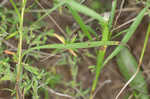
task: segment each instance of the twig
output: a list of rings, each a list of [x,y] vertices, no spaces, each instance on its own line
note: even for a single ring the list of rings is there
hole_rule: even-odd
[[[65,37],[67,37],[66,33],[64,31],[58,24],[52,16],[48,15],[49,18],[56,26],[61,32]],[[43,9],[45,8],[36,0],[37,4]]]
[[[83,99],[87,99],[80,91],[79,89],[75,87],[76,88],[73,88],[76,92],[80,94],[80,95]]]
[[[133,94],[131,94],[128,98],[128,99],[132,99],[133,98]]]
[[[49,91],[51,93],[58,96],[70,98],[71,99],[76,99],[74,97],[67,94],[60,93],[55,91],[47,86],[42,86]]]
[[[134,18],[124,23],[117,27],[112,30],[112,32],[128,24],[129,24],[135,20],[137,18]],[[144,16],[148,15],[150,13],[145,13]]]
[[[13,48],[17,48],[16,47],[12,45],[12,44],[5,40],[1,37],[0,36],[0,41],[1,41],[9,47],[15,49]]]
[[[122,0],[120,7],[119,13],[116,18],[114,25],[116,25],[119,18],[121,14],[123,7],[123,6],[125,2],[125,0]]]
[[[96,91],[95,91],[93,95],[93,99],[94,99],[94,98],[99,90],[105,86],[107,84],[111,83],[111,80],[105,80],[103,83],[99,84],[99,86]]]
[[[124,26],[131,23],[132,22],[137,18],[134,18],[120,25],[112,30],[112,32],[118,29],[119,29]]]
[[[9,0],[4,0],[0,3],[0,7],[3,7],[8,1]]]

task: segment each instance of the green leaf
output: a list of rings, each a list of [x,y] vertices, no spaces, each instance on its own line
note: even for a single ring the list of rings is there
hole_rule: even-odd
[[[120,71],[126,80],[129,80],[136,71],[138,66],[138,65],[135,59],[132,55],[127,48],[123,47],[125,48],[122,48],[120,52],[117,56],[116,58],[118,65]],[[145,81],[141,71],[139,71],[139,72],[134,79],[130,84],[130,87],[135,89],[135,90],[139,91],[140,97],[139,99],[149,99],[147,85],[146,86],[146,81]]]
[[[138,15],[135,20],[130,27],[128,31],[124,37],[123,38],[121,42],[123,43],[127,43],[128,41],[132,36],[140,23],[143,18],[145,13],[147,9],[148,8],[144,8]],[[110,54],[112,55],[109,55],[106,59],[103,64],[103,66],[111,59],[118,54],[123,47],[123,45],[121,45],[117,46],[117,48]]]
[[[81,18],[77,12],[69,6],[71,12],[74,18],[80,26],[81,29],[85,34],[88,38],[90,40],[92,40],[92,37],[88,31],[88,30],[87,26],[86,26]]]
[[[36,75],[40,74],[39,73],[39,69],[25,64],[24,68],[31,73],[32,73]]]
[[[99,16],[101,15],[97,13],[93,10],[87,7],[76,2],[72,0],[65,0],[67,4],[71,6],[74,10],[78,10],[77,11],[89,16],[93,18],[98,20],[100,23],[102,25],[108,22],[101,16]]]
[[[85,42],[79,43],[63,44],[52,44],[46,45],[35,47],[33,47],[29,49],[26,51],[24,51],[23,56],[28,53],[34,50],[45,49],[56,49],[54,48],[61,49],[67,49],[82,48],[86,48],[97,47],[107,45],[119,45],[120,43],[116,41],[93,41],[89,42]]]

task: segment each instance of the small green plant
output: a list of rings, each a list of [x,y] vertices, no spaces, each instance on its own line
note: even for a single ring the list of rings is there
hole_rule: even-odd
[[[126,49],[127,54],[122,51],[131,37],[132,37],[142,20],[146,13],[149,13],[149,0],[147,2],[143,1],[145,5],[144,6],[136,17],[134,21],[128,28],[121,31],[113,35],[113,23],[115,19],[116,8],[117,4],[117,0],[112,0],[112,7],[110,13],[106,16],[102,16],[98,13],[86,6],[81,3],[85,0],[78,1],[74,0],[55,0],[54,6],[50,9],[44,9],[40,4],[38,0],[35,0],[33,4],[27,7],[28,0],[23,0],[18,3],[12,0],[9,0],[13,8],[5,7],[0,7],[0,66],[0,83],[4,81],[11,81],[11,83],[15,85],[13,89],[9,89],[15,97],[17,99],[24,98],[30,95],[34,99],[41,99],[41,94],[38,93],[44,93],[44,98],[47,99],[52,96],[48,94],[49,92],[57,96],[61,96],[71,98],[75,98],[80,99],[81,96],[84,99],[94,99],[95,92],[101,71],[108,62],[110,60],[115,56],[119,57],[117,61],[119,69],[123,72],[123,76],[128,80],[132,77],[128,71],[127,65],[122,64],[126,60],[127,56],[125,58],[124,54],[132,57],[132,56]],[[56,33],[53,28],[49,29],[46,23],[43,19],[48,16],[51,18],[49,15],[57,9],[61,15],[64,10],[71,15],[72,15],[78,26],[81,30],[73,32],[71,28],[66,26],[66,30],[62,30],[55,21],[53,21],[63,35]],[[93,73],[95,73],[92,86],[91,88],[83,89],[81,82],[77,80],[78,74],[79,69],[78,64],[81,58],[79,54],[82,53],[77,49],[87,49],[84,57],[89,57],[95,59],[96,61],[95,65],[87,66],[87,68],[91,68]],[[36,62],[33,60],[41,60],[41,57],[47,57],[43,59],[45,60],[50,57],[49,54],[53,54],[51,55],[54,56],[60,55],[59,59],[49,67],[50,70],[43,67],[42,68],[38,68],[31,63]],[[62,81],[63,76],[61,74],[57,74],[56,70],[57,65],[69,65],[70,73],[72,80],[68,82]],[[101,36],[98,35],[92,27],[84,22],[80,13],[81,13],[97,21],[101,30]],[[143,77],[140,71],[136,78],[131,83],[131,87],[142,82],[146,84],[144,81]],[[32,11],[35,18],[33,22],[25,22],[26,18],[24,17],[26,13],[32,13]],[[108,47],[114,45],[116,46],[115,50],[106,57]],[[143,58],[148,38],[147,34],[145,41],[143,49],[141,56]],[[65,90],[60,88],[59,92],[56,86],[60,84],[70,89]],[[10,40],[14,40],[19,45],[15,46],[7,41]],[[113,40],[123,34],[124,33],[123,37],[121,41],[117,41]],[[56,38],[60,43],[54,43],[56,42],[49,43],[49,40]],[[140,93],[143,97],[140,99],[148,99],[149,97]],[[148,94],[147,90],[147,86],[144,86],[145,93]],[[88,48],[92,48],[94,54],[89,51]],[[137,91],[133,92],[135,96],[139,96],[138,95]],[[35,9],[39,9],[40,6],[43,10],[33,10]],[[133,70],[136,71],[136,65]],[[142,78],[138,81],[137,78]],[[149,33],[149,28],[147,33]],[[143,60],[141,58],[140,62]],[[58,91],[53,91],[56,89]],[[121,69],[127,70],[125,71]]]

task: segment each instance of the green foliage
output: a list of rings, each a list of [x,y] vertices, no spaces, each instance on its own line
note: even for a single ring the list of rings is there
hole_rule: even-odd
[[[127,81],[128,80],[129,80],[136,71],[137,67],[138,69],[138,64],[135,59],[132,55],[127,48],[124,47],[117,56],[116,61],[117,59],[118,66],[121,72]],[[137,91],[140,93],[138,94],[140,99],[149,99],[149,96],[147,95],[148,93],[147,86],[141,71],[139,71],[139,72],[135,78],[130,84],[131,88],[133,88]],[[142,90],[142,93],[139,92]]]
[[[45,99],[49,97],[46,87],[49,87],[55,89],[58,84],[71,87],[75,92],[68,89],[62,91],[65,93],[70,94],[76,98],[81,98],[87,99],[90,95],[90,99],[94,99],[93,95],[97,86],[97,85],[101,71],[106,63],[120,52],[121,50],[133,35],[137,28],[141,22],[150,5],[148,1],[147,1],[145,6],[137,16],[134,22],[127,29],[117,33],[113,37],[112,34],[113,25],[117,4],[117,0],[113,0],[112,5],[111,11],[108,20],[92,9],[82,4],[83,0],[55,0],[53,8],[48,9],[38,10],[35,14],[31,11],[35,9],[39,9],[38,5],[39,1],[35,0],[33,4],[29,6],[25,7],[27,0],[22,0],[22,5],[21,2],[15,2],[13,0],[8,1],[12,4],[13,9],[8,7],[0,7],[0,82],[6,81],[10,81],[14,84],[19,81],[19,86],[21,91],[25,96],[32,95],[32,99],[40,99],[40,93],[41,91],[45,93]],[[58,10],[62,15],[64,7],[65,5],[69,8],[64,10],[71,13],[76,22],[79,26],[81,30],[77,31],[75,34],[70,27],[66,27],[66,30],[65,30],[67,37],[62,37],[59,33],[58,36],[65,41],[60,43],[56,42],[49,43],[49,39],[50,40],[56,37],[54,29],[48,29],[47,24],[43,19],[49,15],[54,11]],[[69,66],[71,76],[72,80],[66,83],[62,80],[63,76],[61,74],[57,74],[56,70],[56,66],[48,67],[51,70],[47,70],[43,68],[37,68],[36,66],[32,66],[31,63],[35,61],[31,59],[40,60],[40,54],[44,50],[48,50],[48,53],[55,55],[58,54],[61,56],[57,61],[54,65],[65,65]],[[95,78],[93,79],[93,83],[92,88],[83,89],[79,80],[79,83],[77,79],[79,72],[78,62],[79,64],[81,60],[80,55],[74,56],[68,54],[68,50],[74,52],[78,54],[80,53],[86,57],[96,60],[96,64],[91,66],[87,66],[87,68],[92,69],[93,73],[95,73]],[[86,25],[80,14],[81,13],[91,18],[96,20],[99,24],[99,28],[101,29],[101,37],[98,36],[100,35],[94,31],[90,25]],[[4,41],[11,40],[14,39],[16,40],[18,44],[18,49],[13,49],[15,54],[11,55],[5,53],[5,51],[9,49],[10,46],[5,45]],[[24,17],[25,13],[32,13],[35,19],[34,21],[23,23],[28,20]],[[112,45],[117,46],[115,50],[105,59],[107,51],[107,47]],[[90,6],[94,6],[94,9],[102,9],[101,3],[97,3],[93,2]],[[122,41],[112,41],[113,38],[116,38],[126,32],[123,37]],[[134,81],[134,86],[138,83],[144,82],[142,76],[140,76],[142,79],[136,81],[137,77]],[[123,75],[128,79],[131,77],[130,73],[126,72]],[[9,89],[12,93],[16,95],[17,89]],[[87,49],[90,47],[97,56],[97,57]],[[86,53],[81,53],[79,49],[86,49]],[[121,65],[120,70],[124,70],[126,66]],[[123,61],[128,57],[124,57],[124,52],[122,55]],[[134,95],[138,97],[138,95],[135,91]],[[117,61],[120,65],[121,60]],[[128,63],[132,62],[131,59]],[[102,10],[97,12],[103,12]],[[144,54],[143,51],[142,58]],[[142,88],[146,88],[146,86]],[[148,40],[148,38],[145,39]]]
[[[10,81],[15,82],[15,75],[16,77],[15,73],[12,72],[9,62],[11,60],[8,58],[1,58],[0,63],[0,82],[6,81]]]
[[[140,23],[142,19],[143,18],[145,13],[147,9],[148,8],[144,8],[139,14],[136,18],[136,19],[129,28],[128,32],[126,34],[122,40],[123,43],[127,43],[128,41],[131,37]],[[104,62],[104,65],[111,59],[118,54],[120,50],[121,50],[123,46],[121,45],[119,46],[113,51],[111,55],[110,54],[108,58],[107,56],[107,58]]]
[[[75,10],[73,10],[69,5],[69,8],[72,14],[79,25],[82,30],[88,38],[90,40],[92,40],[92,36],[89,34],[87,26],[86,26],[81,18]]]

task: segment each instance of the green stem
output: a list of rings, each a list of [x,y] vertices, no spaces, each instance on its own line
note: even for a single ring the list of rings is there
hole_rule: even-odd
[[[21,80],[22,67],[21,62],[22,64],[22,48],[23,34],[22,35],[23,29],[23,19],[24,13],[26,2],[26,0],[22,0],[22,9],[20,19],[19,36],[20,34],[19,40],[18,51],[19,57],[18,61],[17,70],[16,85],[16,98],[19,99],[20,98],[20,94],[21,90],[20,92],[19,88]]]
[[[97,60],[96,71],[95,80],[93,81],[92,88],[90,96],[90,99],[93,99],[94,98],[93,95],[95,91],[97,84],[98,80],[102,67],[102,66],[104,59],[107,47],[108,46],[104,46],[102,47],[101,47],[98,53]],[[103,24],[102,31],[103,29],[102,34],[102,41],[105,41],[103,42],[108,41],[109,37],[109,31],[108,24]]]

